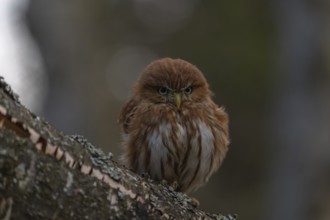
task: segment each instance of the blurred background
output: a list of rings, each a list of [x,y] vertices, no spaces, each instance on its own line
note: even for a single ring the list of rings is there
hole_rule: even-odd
[[[208,184],[193,194],[200,202],[202,209],[214,213],[238,213],[239,219],[252,220],[330,219],[330,2],[326,0],[247,0],[227,1],[175,0],[110,0],[86,1],[0,0],[0,73],[19,95],[23,104],[46,119],[58,129],[68,134],[82,134],[97,146],[118,156],[121,152],[119,130],[117,119],[120,109],[130,92],[131,86],[145,66],[155,59],[165,57],[182,58],[198,66],[206,76],[215,94],[214,99],[219,105],[224,105],[230,115],[231,141],[230,150],[221,170],[212,177]]]

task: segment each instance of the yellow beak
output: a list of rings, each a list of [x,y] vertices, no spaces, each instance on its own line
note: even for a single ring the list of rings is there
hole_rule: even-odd
[[[182,94],[180,93],[174,93],[174,98],[176,107],[179,108],[180,108],[182,99]]]

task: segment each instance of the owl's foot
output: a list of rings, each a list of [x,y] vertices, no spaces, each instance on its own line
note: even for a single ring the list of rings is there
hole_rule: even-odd
[[[172,183],[168,183],[168,181],[164,179],[160,181],[162,182],[161,183],[166,186],[171,187],[173,191],[177,191],[179,190],[179,186],[178,182],[174,180]]]
[[[174,191],[178,191],[179,187],[179,185],[177,181],[175,180],[174,180],[171,185],[174,190]]]
[[[199,207],[200,203],[196,198],[192,197],[191,200],[191,205],[195,207]]]
[[[148,172],[144,172],[140,174],[141,177],[145,179],[150,179],[150,174]]]

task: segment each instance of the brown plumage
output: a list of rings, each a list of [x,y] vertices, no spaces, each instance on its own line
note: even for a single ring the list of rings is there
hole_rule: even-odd
[[[180,191],[189,192],[207,182],[211,174],[219,168],[227,152],[229,143],[228,130],[228,117],[223,108],[219,108],[211,99],[212,93],[205,78],[199,69],[186,61],[179,59],[164,58],[153,62],[144,70],[134,86],[132,95],[121,111],[119,121],[123,131],[123,140],[124,150],[123,161],[130,168],[140,174],[147,173],[155,180],[164,180],[177,183]]]

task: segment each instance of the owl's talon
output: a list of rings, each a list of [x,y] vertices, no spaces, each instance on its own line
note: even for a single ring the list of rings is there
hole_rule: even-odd
[[[179,185],[177,181],[175,180],[174,180],[171,185],[175,192],[176,191],[179,189]]]
[[[178,182],[174,180],[170,185],[169,183],[166,179],[162,179],[164,180],[161,180],[161,184],[168,187],[172,190],[174,191],[178,191],[179,187],[179,186]]]
[[[192,197],[191,200],[191,205],[195,207],[199,207],[200,203],[196,198]]]
[[[149,179],[150,177],[149,173],[145,172],[144,172],[140,174],[141,177],[145,179]]]

